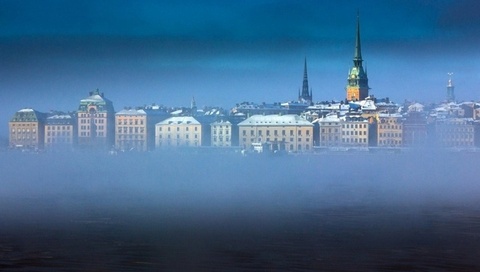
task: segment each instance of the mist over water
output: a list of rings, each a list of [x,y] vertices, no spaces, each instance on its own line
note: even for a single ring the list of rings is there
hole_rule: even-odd
[[[480,268],[480,226],[478,153],[435,152],[424,150],[399,153],[327,153],[318,155],[245,156],[235,153],[170,152],[128,153],[114,156],[101,153],[59,153],[29,154],[10,152],[0,154],[0,268],[45,271],[68,269],[86,271],[156,271],[160,269],[171,271],[239,271],[258,270],[285,271],[334,270],[347,271],[370,270],[389,270],[400,271],[425,268],[438,271],[472,271]]]

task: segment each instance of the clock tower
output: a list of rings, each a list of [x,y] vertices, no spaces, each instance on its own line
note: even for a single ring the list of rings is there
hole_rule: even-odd
[[[357,16],[357,23],[356,40],[354,56],[353,60],[354,66],[350,69],[347,81],[346,92],[346,99],[349,101],[353,101],[362,100],[368,97],[368,92],[369,90],[367,73],[364,69],[362,65],[363,60],[361,55],[360,32],[360,27],[359,16]]]

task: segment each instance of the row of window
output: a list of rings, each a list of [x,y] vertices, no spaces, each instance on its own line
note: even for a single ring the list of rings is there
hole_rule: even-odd
[[[342,138],[342,142],[345,143],[367,143],[367,139],[365,138],[352,138],[354,139],[346,138]]]
[[[17,130],[13,129],[11,130],[12,134],[15,134],[17,131],[19,134],[24,133],[30,133],[30,129],[19,129]],[[35,133],[36,133],[36,129],[32,129],[32,132]]]
[[[380,140],[378,141],[379,145],[384,145],[397,146],[402,144],[402,141],[400,140],[396,140],[389,139],[385,140]]]
[[[286,141],[286,138],[282,138],[280,141],[279,138],[269,138],[269,137],[264,140],[267,142],[269,142],[273,140],[275,142],[281,141],[284,142]],[[263,138],[250,138],[250,142],[263,142]],[[297,138],[297,142],[302,142],[302,138]],[[306,142],[310,142],[310,138],[305,138],[305,140]],[[290,142],[294,142],[294,138],[289,138]],[[246,142],[247,140],[247,138],[243,138],[243,142]]]
[[[95,124],[104,124],[106,119],[93,119]],[[88,124],[90,123],[90,119],[80,119],[80,123],[83,124]]]
[[[402,126],[400,125],[379,125],[379,127],[378,125],[379,129],[385,129],[400,130],[402,129]]]
[[[53,126],[47,125],[46,128],[46,130],[72,130],[73,126],[72,125],[62,126]]]
[[[367,128],[367,124],[342,124],[342,128]]]
[[[387,132],[389,133],[379,133],[379,137],[385,137],[389,138],[394,137],[399,138],[397,137],[402,137],[402,133],[393,133]]]
[[[26,126],[36,127],[36,124],[34,123],[28,124],[30,123],[25,124],[27,123],[16,123],[18,124],[12,123],[12,125],[11,123],[12,127],[19,126],[23,126],[21,127]]]
[[[120,139],[126,139],[131,140],[135,139],[135,140],[139,139],[140,140],[144,140],[144,136],[142,135],[117,135],[117,138]]]
[[[257,135],[255,135],[255,130],[250,130],[250,136],[263,136],[263,130],[259,130],[257,131]],[[265,133],[266,136],[271,136],[271,130],[266,130]],[[280,136],[277,130],[273,130],[273,136]],[[247,130],[242,130],[242,136],[247,136]],[[289,130],[289,134],[290,136],[294,136],[294,130]],[[281,136],[286,136],[286,131],[284,130],[281,131]],[[302,130],[298,130],[297,133],[298,137],[302,135]],[[310,130],[306,130],[305,132],[308,137],[310,134]]]
[[[224,131],[222,130],[221,129],[218,133],[220,135],[222,135]],[[213,130],[213,134],[216,135],[217,133],[217,130]],[[227,130],[225,130],[225,134],[228,135],[229,133],[229,131]]]
[[[223,142],[224,140],[224,138],[222,137],[218,137],[218,139],[215,135],[213,138],[214,143],[215,142],[218,141]],[[228,138],[227,136],[225,139],[226,142],[229,142],[230,140],[229,136]]]
[[[185,134],[185,137],[183,138],[188,139],[190,138],[190,134]],[[171,134],[168,134],[166,138],[169,139],[173,138]],[[178,139],[182,138],[181,135],[177,134],[176,133],[176,138]],[[162,134],[158,135],[159,140],[164,138]],[[193,135],[195,139],[198,139],[198,134],[195,134]]]
[[[71,136],[71,132],[69,131],[57,131],[59,132],[51,131],[53,132],[48,131],[47,134],[47,136],[54,136],[52,137],[59,136],[69,137]]]
[[[97,114],[97,113],[94,114],[80,113],[80,117],[92,117],[105,118],[106,116],[106,114],[102,113]]]
[[[83,125],[79,128],[82,130],[90,130],[90,126],[88,125]],[[97,127],[98,130],[103,130],[104,128],[104,126],[102,125],[98,126]]]
[[[80,135],[82,137],[88,137],[92,136],[90,134],[90,132],[86,131],[88,132],[81,132]],[[104,132],[97,132],[96,136],[100,137],[104,137],[105,136]]]
[[[143,127],[118,127],[117,129],[117,133],[135,133],[143,133],[145,132],[145,128]]]
[[[167,130],[168,132],[173,131],[172,127],[167,127]],[[162,127],[158,127],[158,131],[161,132],[163,131],[163,128]],[[189,131],[189,127],[187,126],[183,127],[185,128],[185,131]],[[196,127],[198,126],[194,127],[194,131],[198,131],[198,127]],[[175,131],[176,129],[176,131],[180,131],[180,127],[176,127]]]
[[[118,120],[117,125],[127,125],[128,122],[128,125],[144,125],[144,120],[142,119],[138,120],[138,119],[133,120],[131,119],[128,120],[126,119],[122,120]]]
[[[367,135],[367,131],[363,130],[365,131],[342,131],[342,135],[353,135],[357,136],[358,135]]]

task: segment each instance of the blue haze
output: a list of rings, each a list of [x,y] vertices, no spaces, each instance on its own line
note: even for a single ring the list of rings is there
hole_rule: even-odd
[[[186,106],[194,95],[198,106],[220,106],[229,108],[241,101],[275,102],[295,99],[302,82],[304,56],[308,59],[309,78],[315,100],[343,99],[347,73],[352,63],[356,15],[360,11],[363,57],[369,73],[371,92],[378,97],[389,97],[398,103],[406,99],[424,102],[436,102],[444,99],[447,72],[453,72],[457,99],[462,100],[478,100],[479,60],[480,19],[475,12],[480,7],[478,1],[468,0],[453,1],[447,0],[382,1],[370,0],[361,2],[345,1],[245,1],[234,3],[214,0],[208,1],[144,1],[140,3],[111,1],[0,1],[0,101],[3,105],[0,116],[0,138],[7,138],[7,121],[19,108],[32,107],[40,111],[59,110],[76,110],[79,100],[98,87],[113,102],[116,108],[156,103],[171,106]]]

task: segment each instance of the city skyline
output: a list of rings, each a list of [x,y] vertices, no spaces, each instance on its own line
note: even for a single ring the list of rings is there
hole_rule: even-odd
[[[261,102],[280,102],[297,99],[298,90],[302,87],[303,61],[307,57],[309,82],[315,101],[337,99],[344,99],[348,73],[354,55],[356,16],[359,11],[362,36],[362,54],[369,76],[371,93],[378,97],[388,97],[399,103],[406,99],[427,102],[438,102],[445,99],[449,72],[454,72],[453,79],[457,100],[477,100],[478,64],[475,60],[480,54],[474,49],[478,43],[479,20],[473,11],[476,1],[433,1],[420,0],[406,2],[399,1],[367,1],[360,6],[349,1],[329,1],[321,5],[312,1],[305,1],[300,4],[292,1],[268,1],[237,3],[224,3],[219,1],[170,3],[151,1],[134,4],[117,5],[112,1],[95,2],[89,1],[63,3],[62,1],[28,2],[3,1],[0,25],[0,54],[3,61],[0,72],[3,78],[0,99],[5,106],[0,118],[4,125],[19,108],[32,107],[40,111],[59,110],[76,110],[79,102],[88,92],[98,88],[112,101],[117,111],[124,107],[156,103],[168,106],[188,106],[193,95],[199,106],[220,106],[228,108],[242,101]],[[7,125],[0,130],[0,138],[6,137]]]

